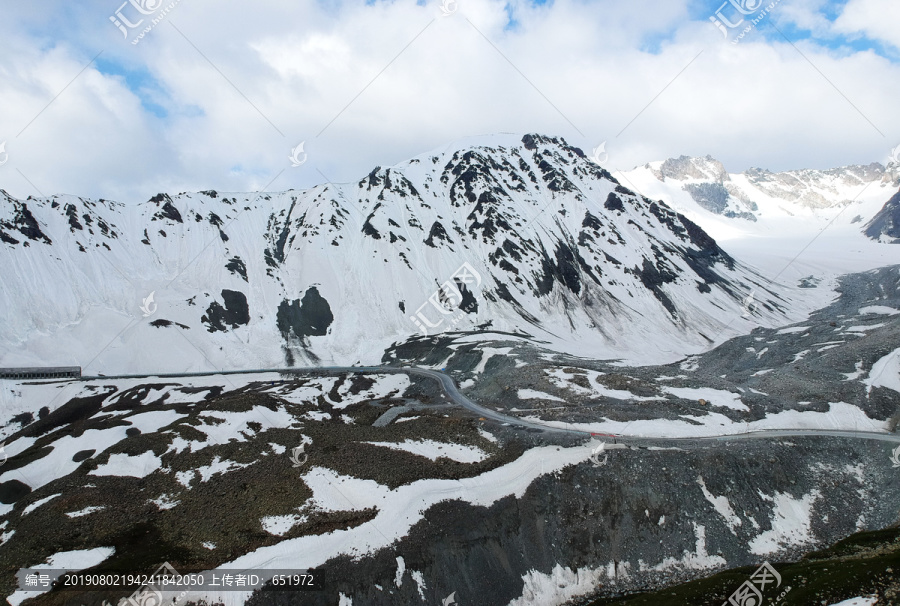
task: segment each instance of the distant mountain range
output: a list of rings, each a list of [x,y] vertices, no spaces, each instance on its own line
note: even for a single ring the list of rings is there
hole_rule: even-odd
[[[836,219],[844,223],[857,223],[871,219],[881,210],[890,205],[888,201],[900,185],[900,165],[892,161],[886,166],[876,162],[868,165],[853,165],[826,170],[808,169],[774,173],[765,169],[753,168],[740,173],[728,173],[722,163],[711,157],[682,157],[653,162],[624,173],[623,181],[650,197],[660,197],[684,212],[696,211],[700,216],[709,215],[742,220],[747,223],[772,221],[792,217],[801,217],[808,228],[821,229],[823,223]],[[876,240],[883,236],[897,238],[884,232],[890,222],[882,220],[865,228],[865,234]],[[742,228],[751,232],[763,228],[745,224]],[[797,222],[794,228],[803,230],[805,224]]]

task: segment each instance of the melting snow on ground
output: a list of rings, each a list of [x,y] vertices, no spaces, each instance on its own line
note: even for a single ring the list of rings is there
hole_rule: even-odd
[[[517,392],[517,396],[520,400],[531,399],[537,399],[561,402],[565,402],[565,400],[556,396],[539,391],[530,389],[519,389]]]
[[[705,526],[693,523],[696,540],[694,552],[684,551],[682,558],[667,557],[660,563],[654,566],[649,566],[639,559],[640,571],[650,570],[663,571],[674,569],[680,569],[703,570],[725,566],[727,562],[722,556],[712,556],[708,554],[706,544]]]
[[[886,432],[886,422],[870,418],[859,408],[843,402],[829,403],[829,410],[825,412],[789,410],[767,415],[764,419],[747,423],[736,422],[719,413],[711,412],[704,416],[682,415],[687,421],[656,419],[629,421],[618,421],[606,420],[594,423],[571,423],[559,421],[546,421],[533,417],[522,418],[553,427],[568,428],[594,433],[606,433],[646,437],[697,437],[738,434],[747,432],[784,429],[839,430]]]
[[[811,533],[811,524],[812,506],[821,494],[818,490],[814,490],[798,499],[787,493],[777,493],[773,496],[761,495],[765,500],[772,502],[774,507],[771,522],[771,529],[763,532],[748,543],[751,552],[758,555],[766,555],[775,553],[784,548],[810,544],[814,539]]]
[[[734,410],[745,411],[749,411],[749,408],[740,400],[740,395],[727,391],[708,388],[681,388],[664,386],[662,390],[682,399],[697,401],[703,399],[713,406],[726,407]]]
[[[164,510],[171,509],[178,505],[180,501],[174,498],[174,495],[164,494],[157,498],[149,500],[148,502],[157,506],[160,510]]]
[[[479,426],[478,431],[479,435],[485,439],[493,443],[497,443],[498,439],[494,435],[480,427]]]
[[[735,528],[742,525],[742,520],[735,514],[726,496],[714,496],[706,487],[705,482],[701,476],[697,480],[700,486],[704,496],[713,506],[719,515],[724,519],[726,524],[733,534],[735,533]]]
[[[480,374],[484,372],[486,365],[491,358],[498,355],[506,356],[514,349],[510,347],[501,348],[483,347],[479,347],[480,351],[482,352],[482,356],[477,366],[472,371],[473,374]]]
[[[364,443],[404,451],[427,458],[434,461],[441,457],[447,458],[462,463],[477,463],[488,458],[488,454],[476,447],[462,444],[449,443],[430,440],[414,440],[406,439],[403,443],[387,442],[362,442]]]
[[[210,464],[193,469],[176,473],[176,477],[177,481],[187,488],[190,488],[192,482],[197,474],[199,474],[202,482],[207,482],[214,475],[249,466],[250,464],[243,464],[228,460],[221,460],[220,456],[216,455]]]
[[[126,438],[128,426],[118,426],[107,429],[90,429],[85,431],[78,437],[67,435],[61,437],[50,444],[52,450],[47,454],[15,470],[8,471],[0,475],[0,483],[13,479],[23,481],[34,490],[75,471],[82,464],[72,460],[72,454],[85,450],[96,450],[98,455]],[[129,421],[143,433],[153,433],[180,417],[173,411],[154,411],[126,417]],[[18,439],[11,444],[18,444]]]
[[[829,605],[832,606],[875,606],[878,602],[877,596],[868,596],[864,597],[860,596]]]
[[[233,440],[246,441],[248,435],[257,433],[249,427],[252,422],[262,426],[259,432],[271,428],[284,428],[291,427],[295,419],[284,407],[280,407],[274,411],[264,406],[258,405],[247,411],[241,412],[234,412],[217,410],[213,411],[203,411],[197,416],[205,422],[190,427],[207,435],[206,441],[190,441],[178,436],[174,437],[169,447],[169,451],[179,453],[186,449],[196,452],[214,444],[223,444]]]
[[[650,397],[638,396],[626,390],[615,389],[607,387],[597,378],[605,374],[598,371],[584,370],[584,374],[569,373],[560,368],[546,370],[549,381],[558,388],[569,390],[576,394],[593,398],[604,397],[622,400],[649,401],[663,399],[659,397]],[[586,378],[589,388],[578,384],[574,380],[578,376]]]
[[[563,604],[575,597],[586,594],[595,590],[597,586],[611,578],[615,579],[616,571],[620,577],[627,578],[628,563],[619,563],[618,567],[611,561],[607,566],[596,568],[583,568],[575,570],[557,564],[549,573],[542,573],[535,570],[530,571],[522,577],[524,582],[523,592],[521,596],[509,602],[508,606],[533,606],[537,604],[552,606]]]
[[[900,392],[900,347],[892,352],[876,361],[869,373],[869,377],[864,382],[868,387],[870,393],[873,387],[885,387]]]
[[[375,381],[372,386],[354,395],[350,392],[353,387],[353,381],[347,379],[341,383],[336,392],[340,397],[340,401],[332,399],[331,394],[334,390],[334,386],[340,381],[342,377],[318,377],[307,379],[304,385],[300,385],[290,382],[278,383],[266,391],[290,403],[299,404],[316,404],[320,396],[330,405],[339,410],[358,402],[369,400],[373,400],[402,395],[410,385],[409,375],[396,373],[378,375],[365,375]],[[353,377],[351,372],[348,377]]]
[[[893,308],[885,306],[874,305],[865,307],[859,309],[859,315],[874,314],[886,315],[890,316],[900,314],[900,310]]]
[[[810,326],[796,326],[794,327],[789,327],[780,329],[775,333],[778,335],[790,334],[801,333],[809,330]]]
[[[91,471],[89,475],[106,476],[127,476],[139,478],[145,477],[154,471],[160,468],[162,463],[159,457],[155,456],[152,451],[148,451],[136,456],[131,456],[119,453],[110,455],[108,462]]]
[[[261,519],[261,524],[264,530],[269,533],[278,536],[282,536],[292,529],[296,525],[303,522],[307,519],[306,516],[297,514],[285,514],[287,515],[266,516]]]
[[[89,506],[85,508],[77,511],[72,512],[68,512],[64,514],[70,518],[76,518],[81,517],[104,510],[107,507],[103,506]]]
[[[511,495],[520,498],[537,477],[586,461],[591,452],[583,448],[566,448],[547,446],[529,450],[512,462],[474,477],[457,480],[439,479],[425,479],[391,489],[372,481],[339,475],[331,470],[315,466],[301,478],[313,492],[312,500],[319,509],[335,511],[357,510],[375,508],[377,513],[369,523],[320,535],[312,535],[283,540],[275,545],[265,546],[222,565],[223,568],[290,569],[313,568],[340,554],[347,554],[354,557],[372,553],[407,535],[411,527],[423,519],[425,511],[438,502],[456,499],[487,508],[498,500]],[[221,601],[226,606],[242,605],[250,596],[250,592],[231,591],[219,593],[190,594],[187,599],[205,598],[208,602]]]
[[[866,325],[859,325],[851,326],[846,329],[847,332],[855,332],[864,333],[865,331],[872,330],[883,327],[887,324],[883,323],[876,323],[878,324]]]
[[[24,508],[21,515],[23,516],[28,514],[44,504],[57,497],[61,496],[61,493],[57,493],[41,499],[29,505]]]

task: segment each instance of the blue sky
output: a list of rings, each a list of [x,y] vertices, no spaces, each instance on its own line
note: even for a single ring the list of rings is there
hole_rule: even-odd
[[[281,189],[306,187],[326,180],[353,181],[376,165],[390,165],[456,140],[496,132],[543,132],[562,136],[587,149],[606,141],[612,170],[673,156],[712,154],[734,172],[757,166],[779,170],[883,161],[900,140],[894,100],[900,95],[899,4],[894,0],[789,0],[771,1],[728,0],[722,14],[733,15],[743,6],[745,23],[723,34],[710,20],[723,3],[697,0],[640,0],[626,3],[609,0],[457,0],[263,1],[256,3],[144,0],[80,3],[51,0],[39,4],[0,0],[0,31],[7,45],[0,64],[4,109],[0,114],[0,141],[6,140],[10,160],[0,167],[0,188],[21,196],[63,192],[137,202],[159,191]],[[292,168],[287,155],[302,140],[310,160],[301,169]],[[145,22],[124,34],[109,17]],[[754,18],[759,22],[741,38],[738,33]]]

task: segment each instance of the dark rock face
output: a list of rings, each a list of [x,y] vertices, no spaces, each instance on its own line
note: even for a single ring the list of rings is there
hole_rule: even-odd
[[[427,239],[423,240],[425,244],[433,248],[436,248],[435,244],[435,240],[445,241],[443,242],[453,243],[443,226],[440,222],[435,221],[432,226]]]
[[[248,282],[247,272],[245,263],[239,256],[231,257],[225,267],[233,274],[236,274],[241,276],[245,282]]]
[[[73,234],[77,230],[83,230],[83,226],[78,220],[77,213],[77,209],[74,204],[67,204],[65,207],[65,211],[69,222],[70,230]]]
[[[678,158],[670,158],[663,162],[659,170],[659,175],[663,179],[668,178],[683,180],[688,178],[701,179],[710,179],[721,182],[729,178],[723,164],[708,155],[703,158],[693,158],[683,155]]]
[[[644,258],[642,267],[634,270],[639,277],[643,285],[650,290],[671,315],[676,315],[677,311],[673,303],[661,288],[662,285],[672,282],[676,279],[676,275],[668,268],[663,260],[660,260],[655,264],[648,259]]]
[[[709,211],[720,214],[725,210],[727,206],[729,193],[721,183],[690,183],[685,185],[684,188],[699,205]]]
[[[892,243],[900,243],[900,190],[892,196],[884,206],[873,218],[867,225],[864,232],[868,237],[876,240],[883,236],[893,239]]]
[[[161,318],[150,322],[150,325],[159,328],[169,327],[174,325],[185,330],[189,330],[191,328],[189,326],[176,322],[171,321],[166,319]]]
[[[7,504],[11,504],[26,496],[31,492],[31,488],[27,485],[19,480],[14,479],[1,483],[0,484],[0,503]]]
[[[248,324],[250,319],[247,298],[242,292],[223,289],[221,295],[225,306],[215,301],[211,302],[201,320],[207,327],[209,332],[224,331],[229,327],[233,329],[239,326]]]
[[[52,244],[52,240],[47,235],[42,232],[38,223],[26,204],[24,202],[8,198],[4,192],[0,189],[0,193],[6,198],[4,202],[13,205],[12,221],[0,220],[0,240],[8,244],[19,244],[20,241],[7,232],[13,231],[17,232],[29,240],[46,244]]]
[[[378,230],[371,224],[371,220],[377,212],[381,204],[377,204],[364,223],[362,228],[362,232],[366,235],[376,240],[380,240],[382,236]]]
[[[615,211],[624,211],[624,206],[622,200],[617,196],[615,192],[610,192],[603,206],[608,210]]]
[[[729,208],[729,198],[730,194],[726,187],[720,183],[710,183],[693,183],[685,184],[683,189],[688,192],[697,204],[709,211],[730,218],[738,218],[756,222],[757,218],[753,213],[744,211],[738,212]],[[751,203],[751,209],[757,209],[755,203]]]
[[[72,462],[81,462],[91,457],[97,451],[94,449],[83,450],[79,451],[72,456]]]
[[[160,193],[150,199],[150,202],[156,203],[158,205],[162,203],[161,209],[151,218],[154,220],[159,220],[163,219],[179,223],[183,223],[183,219],[180,212],[177,210],[168,194]]]
[[[303,339],[310,336],[324,336],[335,318],[327,301],[319,293],[317,288],[313,286],[308,289],[301,300],[283,301],[279,306],[277,314],[277,325],[284,339],[289,342],[296,339]]]

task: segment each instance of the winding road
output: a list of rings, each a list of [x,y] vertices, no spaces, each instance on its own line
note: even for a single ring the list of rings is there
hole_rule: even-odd
[[[404,374],[426,377],[437,381],[449,399],[456,404],[482,417],[514,426],[545,432],[567,434],[582,437],[606,436],[629,442],[726,441],[754,439],[770,439],[814,436],[872,440],[900,444],[900,434],[847,430],[811,429],[776,429],[753,431],[741,433],[691,437],[674,436],[670,437],[655,437],[621,434],[598,434],[576,429],[557,427],[504,414],[478,404],[460,392],[452,378],[445,373],[431,369],[415,367],[360,366],[342,367],[308,367],[255,369],[249,370],[137,375],[83,376],[79,380],[133,379],[138,378],[185,378],[201,376],[271,373],[290,374],[324,374],[347,373],[388,374]]]

